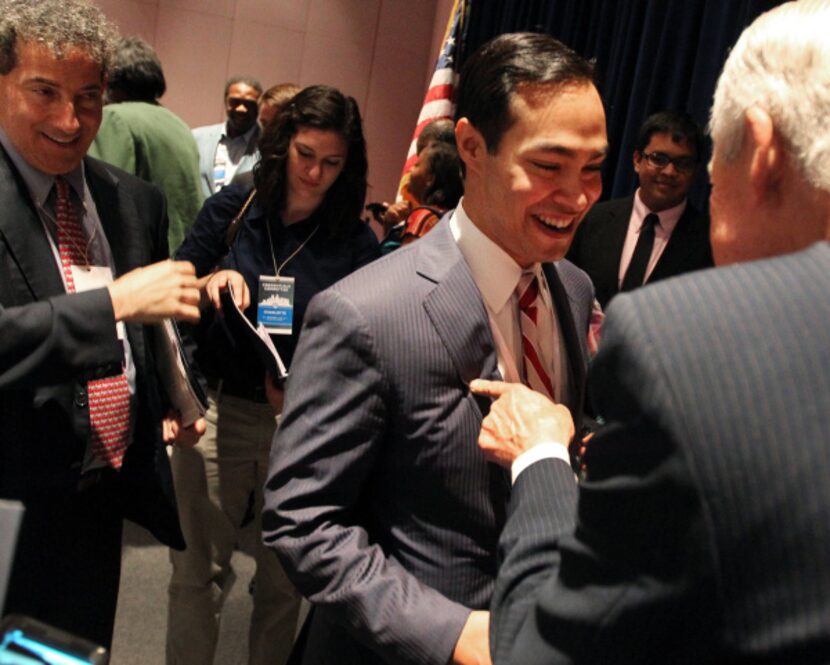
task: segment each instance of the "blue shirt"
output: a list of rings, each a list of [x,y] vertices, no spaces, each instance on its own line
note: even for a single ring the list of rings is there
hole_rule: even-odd
[[[313,233],[321,220],[316,217],[285,226],[277,218],[269,221],[265,211],[255,198],[247,211],[230,253],[226,244],[226,233],[231,220],[238,214],[250,192],[250,187],[229,185],[206,201],[194,224],[176,255],[176,259],[192,261],[199,277],[209,274],[216,266],[236,270],[242,274],[251,292],[251,304],[244,314],[256,325],[259,279],[260,275],[275,276],[274,261],[280,267],[293,253],[297,252],[281,269],[280,276],[295,277],[293,330],[291,335],[272,335],[275,346],[289,370],[306,309],[313,296],[379,256],[380,252],[376,237],[364,222],[357,219],[336,239],[323,227]],[[259,366],[246,362],[246,355],[235,349],[219,318],[206,315],[196,336],[199,340],[198,361],[207,376],[238,386],[262,386],[263,377]],[[267,226],[270,222],[273,256],[271,251]]]

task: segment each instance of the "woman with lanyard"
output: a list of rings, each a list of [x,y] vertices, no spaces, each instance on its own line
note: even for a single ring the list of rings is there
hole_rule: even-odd
[[[306,307],[314,295],[380,255],[377,239],[359,218],[366,191],[367,159],[357,102],[329,86],[312,86],[300,91],[265,130],[260,140],[261,160],[254,171],[254,190],[230,185],[207,200],[176,257],[193,262],[211,302],[219,308],[219,292],[231,284],[238,305],[253,324],[263,323],[289,371]],[[207,432],[195,449],[174,448],[172,466],[187,551],[170,553],[173,565],[168,618],[167,663],[203,665],[213,660],[224,588],[232,578],[230,561],[244,518],[252,509],[258,526],[271,441],[275,428],[275,411],[281,408],[282,390],[272,385],[268,392],[262,370],[235,346],[218,315],[200,329],[196,357],[208,380],[210,391]],[[261,544],[257,530],[249,663],[274,665],[285,662],[293,641],[300,598],[284,575],[276,557]]]

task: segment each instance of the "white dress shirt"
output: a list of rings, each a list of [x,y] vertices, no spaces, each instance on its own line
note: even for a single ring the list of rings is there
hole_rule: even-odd
[[[451,232],[469,268],[482,297],[490,318],[491,329],[496,346],[499,370],[505,381],[522,382],[523,359],[518,303],[516,291],[523,269],[498,245],[480,230],[470,219],[464,210],[462,198],[449,221]],[[550,339],[554,343],[541,345],[539,350],[546,368],[553,378],[559,402],[567,388],[566,371],[561,370],[565,353],[553,308],[551,294],[539,263],[528,268],[536,273],[540,285],[541,313],[537,327],[540,339]],[[543,457],[556,457],[569,463],[567,448],[561,444],[550,442],[525,453],[514,462],[512,473],[514,478],[531,463]]]

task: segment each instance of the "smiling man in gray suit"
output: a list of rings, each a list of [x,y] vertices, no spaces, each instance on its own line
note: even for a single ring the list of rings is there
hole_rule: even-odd
[[[592,288],[586,275],[562,259],[582,217],[601,193],[600,168],[607,151],[604,111],[587,62],[547,35],[502,35],[471,56],[463,69],[457,95],[456,138],[465,169],[465,195],[458,208],[422,240],[354,274],[315,298],[307,313],[287,390],[282,423],[274,441],[263,522],[264,540],[279,554],[290,577],[314,605],[303,663],[377,664],[489,663],[487,608],[494,584],[496,541],[504,519],[509,480],[503,470],[482,460],[475,443],[486,406],[469,394],[468,381],[480,376],[536,381],[544,374],[552,392],[577,412],[581,411]],[[524,275],[537,286],[534,370],[524,363],[522,335],[532,335],[520,321],[517,289]]]
[[[564,457],[570,422],[568,411],[521,387],[481,385],[489,393],[504,392],[485,422],[480,442],[491,458],[507,464],[523,449],[536,459],[517,474],[500,548],[504,557],[492,604],[493,661],[526,665],[576,663],[830,663],[830,345],[830,47],[825,30],[830,23],[830,1],[802,0],[782,5],[755,20],[732,50],[718,84],[712,111],[712,245],[717,265],[748,263],[696,273],[616,297],[608,311],[602,345],[591,371],[597,407],[609,424],[588,445],[586,482],[576,486],[570,466],[556,459],[540,459],[539,443]]]

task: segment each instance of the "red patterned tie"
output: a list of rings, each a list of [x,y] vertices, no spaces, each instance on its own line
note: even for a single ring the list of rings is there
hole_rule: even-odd
[[[87,382],[87,388],[90,420],[92,452],[98,457],[117,470],[121,467],[128,442],[130,397],[127,379],[123,371],[118,376]],[[87,254],[88,243],[71,200],[69,186],[63,178],[59,177],[55,179],[56,199],[55,207],[57,227],[57,243],[68,290],[71,294],[76,291],[71,265],[84,266],[89,265]]]
[[[555,399],[555,394],[551,379],[545,367],[539,350],[538,331],[537,327],[540,308],[539,295],[539,285],[536,275],[532,273],[523,273],[516,291],[519,297],[520,325],[522,337],[525,383],[533,389],[546,395],[551,399]]]

